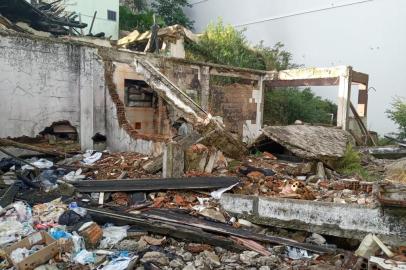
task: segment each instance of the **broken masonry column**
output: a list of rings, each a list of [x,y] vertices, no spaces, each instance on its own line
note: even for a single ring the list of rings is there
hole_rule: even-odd
[[[183,147],[179,144],[175,142],[171,142],[167,144],[166,144],[163,155],[163,165],[162,174],[163,178],[176,177],[183,177],[184,175],[184,151]]]

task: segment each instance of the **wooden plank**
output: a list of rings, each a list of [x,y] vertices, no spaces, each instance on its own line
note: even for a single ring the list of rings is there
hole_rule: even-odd
[[[184,241],[188,241],[196,243],[204,243],[215,246],[219,246],[228,250],[237,251],[242,251],[246,249],[234,241],[223,236],[210,233],[198,228],[186,225],[178,224],[170,222],[165,222],[153,220],[149,220],[135,215],[125,213],[125,214],[114,213],[114,212],[107,210],[103,210],[90,208],[86,208],[87,213],[91,215],[92,219],[100,224],[109,223],[113,223],[117,225],[134,225],[138,228],[152,233],[170,236]]]
[[[17,148],[30,150],[33,151],[50,155],[55,156],[64,157],[62,158],[70,157],[71,155],[66,153],[55,150],[50,150],[43,148],[38,147],[22,143],[17,142],[7,139],[1,139],[0,137],[0,145],[9,146],[13,146]]]
[[[367,85],[369,80],[369,75],[364,73],[358,72],[353,70],[352,73],[352,82]]]
[[[252,232],[244,229],[235,228],[227,224],[205,220],[193,217],[189,215],[185,214],[168,211],[164,211],[161,209],[152,209],[144,212],[139,216],[149,219],[158,220],[164,222],[172,222],[178,224],[187,225],[199,228],[209,232],[238,237],[266,243],[278,244],[295,247],[319,253],[334,253],[333,249],[306,243],[301,243],[290,239],[274,236],[270,236]]]
[[[115,180],[83,180],[73,184],[81,192],[107,192],[130,191],[146,191],[169,190],[187,190],[210,189],[214,189],[228,187],[239,182],[238,177],[190,177],[184,178],[137,179]]]

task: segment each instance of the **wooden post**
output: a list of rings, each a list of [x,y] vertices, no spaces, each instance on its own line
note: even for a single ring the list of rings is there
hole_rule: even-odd
[[[183,177],[184,175],[184,151],[182,147],[178,143],[174,142],[171,142],[166,144],[164,151],[163,158],[163,170],[162,176],[163,178],[178,177]]]
[[[342,128],[344,130],[348,130],[349,120],[350,103],[351,91],[351,77],[352,67],[347,67],[345,74],[339,76],[339,82],[338,101],[337,122],[337,126]]]
[[[366,126],[367,124],[367,115],[368,95],[368,84],[359,84],[358,97],[358,103],[357,110],[358,114]]]

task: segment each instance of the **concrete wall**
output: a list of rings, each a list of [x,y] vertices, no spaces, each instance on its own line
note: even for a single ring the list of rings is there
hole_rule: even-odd
[[[112,36],[112,39],[117,40],[119,32],[119,0],[75,0],[73,1],[69,0],[65,0],[66,10],[73,11],[80,14],[82,22],[87,23],[88,27],[84,28],[84,34],[88,34],[93,16],[95,11],[97,11],[97,13],[92,32],[94,34],[101,32],[105,33],[107,37]],[[110,10],[116,12],[116,21],[108,20],[107,14],[107,10]]]
[[[124,79],[144,79],[128,64],[134,61],[134,54],[106,48],[102,48],[76,41],[42,38],[25,35],[11,35],[5,32],[0,32],[0,126],[0,137],[36,136],[46,127],[57,121],[67,120],[78,130],[82,149],[93,149],[92,136],[98,132],[107,135],[107,144],[113,151],[135,151],[146,154],[157,154],[161,152],[163,143],[171,137],[171,124],[184,114],[158,97],[158,107],[151,111],[139,111],[123,107]],[[147,58],[173,82],[206,110],[222,117],[228,127],[243,137],[260,126],[261,102],[254,87],[234,86],[223,89],[213,87],[210,90],[210,66],[167,58],[147,56]],[[148,128],[140,131],[134,130],[134,122],[144,121]],[[114,63],[115,69],[105,71],[107,63]],[[224,106],[231,103],[235,113],[230,113]],[[114,55],[113,60],[106,56],[106,50]]]
[[[406,241],[406,222],[405,209],[397,208],[383,208],[354,204],[346,204],[298,200],[225,194],[221,198],[220,203],[225,210],[236,215],[241,216],[259,224],[307,231],[347,238],[362,239],[366,234],[371,233],[376,234],[386,243],[391,244],[400,245]]]
[[[35,137],[46,127],[57,121],[66,120],[76,127],[80,135],[82,149],[90,149],[94,146],[91,138],[96,132],[105,133],[105,88],[103,64],[97,53],[97,49],[75,43],[61,42],[51,39],[30,38],[26,36],[10,36],[0,33],[0,124],[0,137],[17,137],[24,136]]]
[[[9,137],[27,136],[34,137],[46,127],[57,121],[68,120],[74,127],[79,128],[80,118],[80,94],[79,90],[82,50],[77,46],[71,44],[53,43],[45,41],[15,36],[0,36],[0,137]]]
[[[305,1],[289,0],[254,0],[250,1],[242,0],[191,0],[192,8],[187,10],[187,14],[195,21],[195,30],[200,33],[210,21],[216,21],[220,16],[225,23],[236,26],[240,29],[246,29],[246,35],[253,44],[263,40],[266,46],[272,46],[278,42],[282,42],[287,50],[292,53],[293,62],[311,67],[320,66],[351,65],[358,71],[368,73],[370,77],[369,86],[375,89],[369,92],[369,109],[368,125],[372,130],[376,130],[381,133],[395,131],[395,124],[385,116],[385,110],[389,108],[394,95],[406,97],[406,77],[402,75],[404,63],[404,49],[406,45],[406,35],[399,35],[399,25],[406,25],[406,1],[400,0],[369,0],[365,1],[355,0],[309,0]],[[313,87],[314,92],[335,102],[337,98],[337,87]]]

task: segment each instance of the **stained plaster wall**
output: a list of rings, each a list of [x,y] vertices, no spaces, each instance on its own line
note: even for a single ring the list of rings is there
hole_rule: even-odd
[[[21,35],[9,35],[4,32],[0,32],[0,112],[0,137],[16,137],[25,136],[34,137],[46,127],[57,121],[68,120],[79,132],[82,149],[90,149],[94,146],[91,138],[96,132],[105,133],[105,89],[103,65],[97,53],[97,49],[75,43],[63,42],[51,39],[44,39]]]
[[[24,35],[0,32],[0,127],[0,137],[14,137],[27,136],[34,137],[46,127],[57,121],[66,120],[78,129],[82,149],[93,149],[92,136],[96,133],[106,134],[108,147],[114,151],[135,151],[147,154],[158,153],[162,151],[162,142],[152,142],[146,138],[139,139],[127,134],[117,122],[117,109],[108,94],[105,80],[104,63],[100,56],[100,49],[83,43],[62,41],[57,39],[46,39]],[[204,108],[211,113],[214,104],[209,104],[212,91],[209,86],[209,66],[198,64],[184,63],[169,59],[154,57],[147,58],[176,84]],[[255,108],[254,90],[249,92],[239,103],[241,107]],[[248,114],[234,115],[233,117],[245,122],[256,123],[258,118],[253,111]],[[161,119],[163,134],[171,128],[166,115],[166,119]],[[120,58],[134,59],[134,54],[119,52]],[[176,112],[170,112],[172,118],[177,117]],[[223,114],[222,118],[227,118],[228,114]],[[239,129],[240,134],[247,131]],[[133,72],[129,77],[134,78]],[[127,67],[129,74],[131,69]]]
[[[74,45],[53,43],[44,41],[15,36],[6,36],[0,35],[0,137],[35,136],[46,127],[56,121],[67,120],[78,129],[80,121],[80,94],[79,89],[81,65],[81,48]]]

